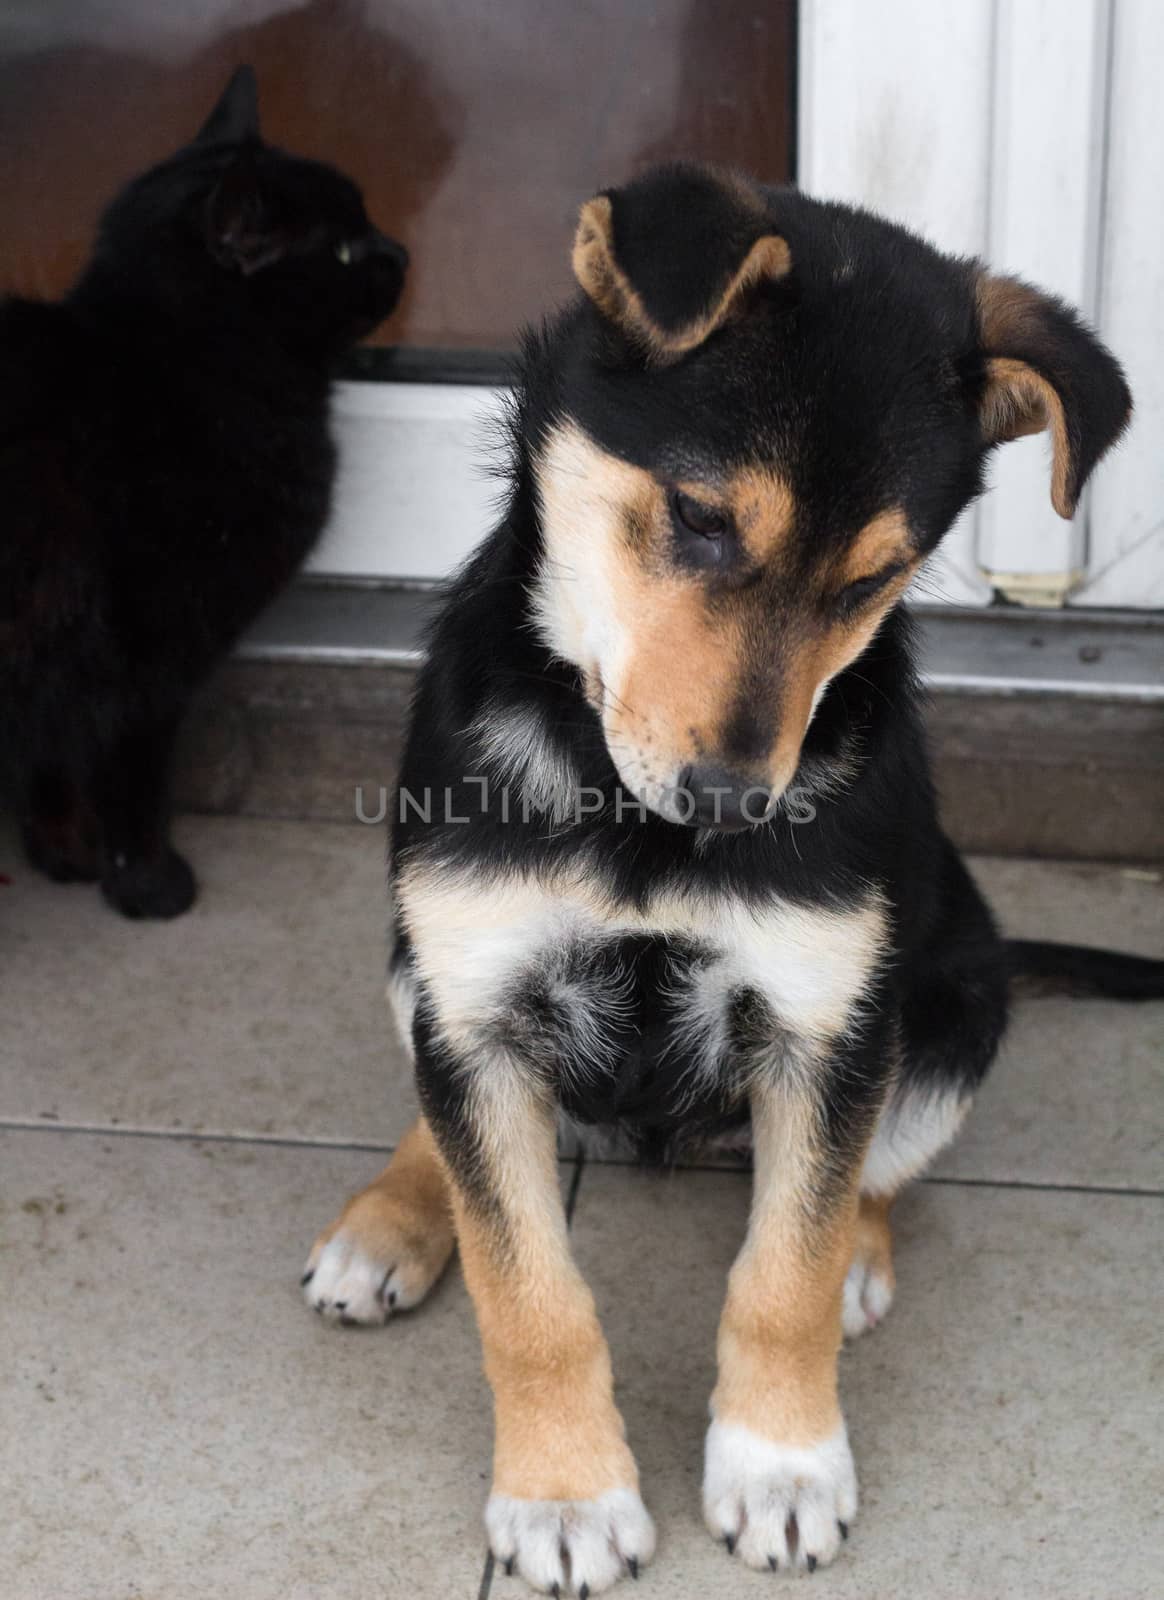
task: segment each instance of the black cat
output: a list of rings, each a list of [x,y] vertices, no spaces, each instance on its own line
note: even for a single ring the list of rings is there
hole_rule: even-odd
[[[357,186],[329,167],[272,149],[260,140],[254,74],[240,67],[196,141],[125,188],[103,216],[93,257],[68,296],[55,305],[10,298],[0,306],[0,762],[13,782],[31,863],[58,881],[99,879],[108,902],[130,917],[171,917],[189,908],[196,894],[195,876],[168,840],[167,777],[175,734],[191,692],[306,558],[327,517],[336,459],[328,423],[329,377],[337,356],[376,327],[398,303],[407,253],[369,223]]]

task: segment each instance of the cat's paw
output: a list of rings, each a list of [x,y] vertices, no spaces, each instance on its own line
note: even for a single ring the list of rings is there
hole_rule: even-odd
[[[168,849],[160,859],[142,860],[119,855],[112,858],[107,865],[101,881],[102,892],[107,902],[124,916],[134,919],[171,919],[190,909],[196,897],[197,886],[193,871],[185,860],[174,849]]]

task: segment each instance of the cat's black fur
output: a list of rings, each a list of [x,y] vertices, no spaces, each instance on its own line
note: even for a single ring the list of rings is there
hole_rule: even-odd
[[[337,357],[389,315],[399,298],[408,256],[369,223],[357,186],[327,166],[276,151],[260,140],[254,74],[242,67],[194,143],[128,185],[102,218],[93,257],[61,303],[0,302],[0,763],[21,816],[26,848],[33,864],[58,880],[99,879],[108,902],[127,915],[165,917],[185,911],[196,896],[193,873],[169,843],[166,792],[173,740],[191,693],[306,558],[326,519],[336,462],[328,419],[330,376]]]

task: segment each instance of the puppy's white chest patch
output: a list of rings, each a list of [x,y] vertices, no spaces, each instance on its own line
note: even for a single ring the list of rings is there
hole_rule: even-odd
[[[539,972],[558,971],[560,983],[575,985],[579,1009],[617,1007],[618,977],[610,978],[607,957],[616,941],[642,936],[700,952],[669,996],[677,1022],[709,1056],[721,1048],[732,998],[744,992],[760,996],[782,1031],[820,1045],[844,1031],[886,945],[886,914],[875,892],[853,909],[821,909],[775,900],[757,908],[726,897],[665,896],[643,909],[613,904],[597,895],[583,878],[546,884],[426,868],[406,873],[397,892],[413,950],[416,975],[431,996],[442,1033],[455,1048],[487,1030],[524,984]],[[562,977],[561,955],[570,951],[569,972]],[[597,984],[591,975],[606,972]]]

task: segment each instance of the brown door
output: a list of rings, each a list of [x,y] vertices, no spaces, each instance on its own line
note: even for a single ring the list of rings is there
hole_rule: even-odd
[[[689,156],[734,163],[771,182],[793,175],[794,0],[315,0],[305,6],[280,0],[204,0],[194,21],[155,0],[109,0],[99,9],[46,0],[0,16],[0,190],[6,201],[0,244],[0,289],[53,297],[66,289],[88,250],[99,208],[124,180],[192,136],[236,64],[250,60],[258,73],[264,130],[269,140],[343,166],[363,185],[372,217],[408,244],[414,263],[403,305],[379,338],[454,365],[468,353],[505,351],[521,326],[570,290],[567,255],[579,201],[655,160]]]

